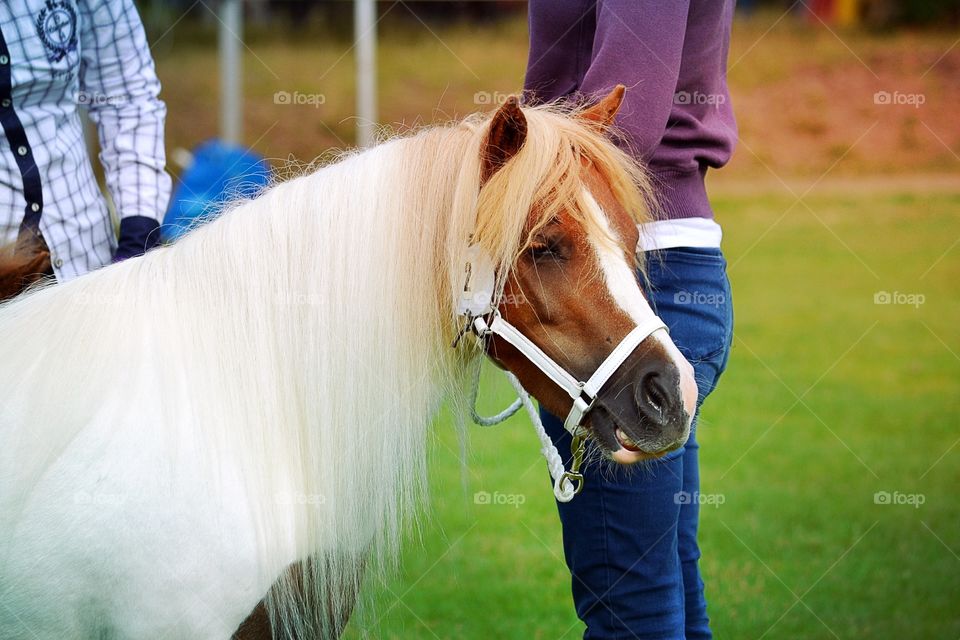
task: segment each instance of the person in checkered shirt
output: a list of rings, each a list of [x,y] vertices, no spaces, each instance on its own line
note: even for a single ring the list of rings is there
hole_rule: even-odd
[[[159,242],[159,223],[170,198],[171,179],[165,170],[164,127],[166,108],[158,96],[160,88],[140,17],[132,0],[22,0],[0,3],[0,117],[5,143],[0,146],[0,243],[17,242],[18,246],[40,246],[49,251],[50,270],[59,281],[68,280],[107,264],[142,254]],[[81,108],[86,109],[97,128],[106,183],[119,219],[118,233],[96,180],[83,135]]]

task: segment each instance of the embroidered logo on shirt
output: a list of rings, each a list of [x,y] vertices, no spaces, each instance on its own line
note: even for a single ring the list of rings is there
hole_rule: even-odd
[[[48,52],[48,59],[52,62],[60,62],[70,53],[77,49],[77,19],[76,10],[68,0],[46,0],[46,5],[37,16],[36,23],[37,32]]]

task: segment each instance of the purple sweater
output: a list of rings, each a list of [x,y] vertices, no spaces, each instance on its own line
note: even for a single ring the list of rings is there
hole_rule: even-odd
[[[665,218],[713,217],[704,184],[707,167],[721,168],[730,158],[738,134],[725,78],[734,0],[529,0],[530,50],[525,86],[529,101],[542,102],[573,96],[602,97],[617,84],[624,84],[629,90],[615,122],[625,137],[621,144],[652,171]]]

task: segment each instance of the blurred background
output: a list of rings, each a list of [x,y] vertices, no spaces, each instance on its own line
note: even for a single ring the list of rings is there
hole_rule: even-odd
[[[960,295],[960,0],[812,0],[792,2],[740,1],[729,61],[729,79],[740,130],[740,142],[731,164],[707,179],[724,237],[737,318],[733,353],[727,371],[700,417],[703,568],[717,638],[960,638]],[[432,502],[394,577],[369,579],[364,604],[350,625],[349,638],[577,638],[583,633],[572,607],[555,504],[529,420],[519,417],[494,430],[471,429],[465,468],[451,418],[443,414],[435,425],[431,456]],[[275,170],[323,159],[359,140],[353,1],[245,0],[241,28],[229,30],[239,57],[240,118],[230,135],[268,159]],[[375,124],[382,135],[491,109],[522,85],[527,53],[526,4],[520,1],[375,2]],[[222,3],[213,0],[140,1],[168,108],[167,145],[174,162],[189,163],[184,151],[221,134]],[[484,379],[481,405],[491,411],[510,401],[509,386],[491,372]]]

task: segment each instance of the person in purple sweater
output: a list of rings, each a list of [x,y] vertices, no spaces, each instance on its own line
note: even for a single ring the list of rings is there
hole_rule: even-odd
[[[726,65],[735,0],[529,0],[530,49],[524,96],[530,103],[585,99],[605,95],[617,84],[625,84],[628,92],[615,120],[621,145],[650,170],[658,192],[659,218],[643,229],[640,250],[647,252],[648,278],[647,293],[656,311],[669,326],[672,339],[694,367],[699,389],[698,407],[713,390],[726,365],[732,338],[733,314],[725,260],[720,248],[721,229],[714,219],[704,182],[708,169],[722,167],[730,158],[738,134],[726,83]],[[585,638],[711,638],[701,575],[697,537],[700,504],[715,496],[700,493],[696,420],[688,443],[683,447],[639,470],[599,464],[585,470],[585,490],[571,502],[558,505],[577,614],[586,625]],[[559,419],[542,411],[545,426],[564,457],[569,458],[570,440]]]

